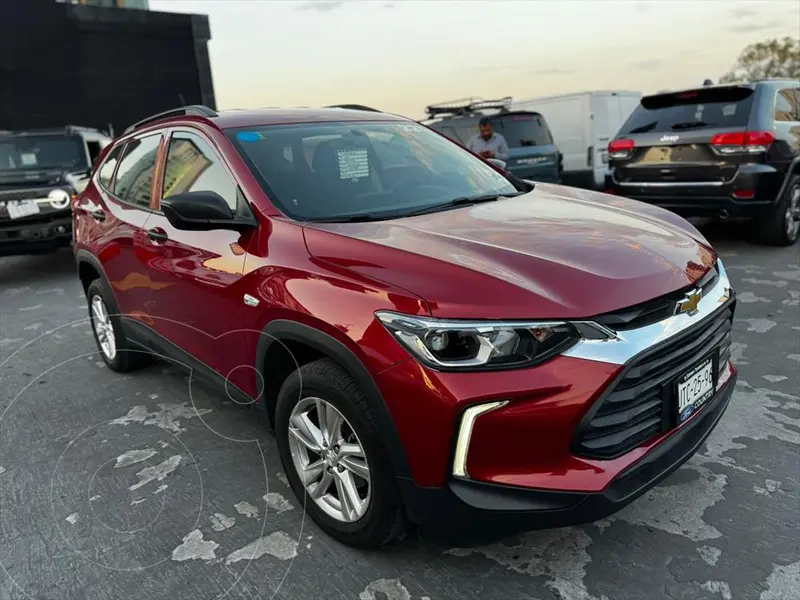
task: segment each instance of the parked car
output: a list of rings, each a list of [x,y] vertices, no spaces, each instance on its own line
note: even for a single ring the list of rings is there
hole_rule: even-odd
[[[800,82],[796,80],[766,80],[757,82],[726,85],[707,85],[697,89],[662,93],[645,97],[609,145],[610,166],[609,191],[667,208],[686,216],[735,217],[753,219],[758,239],[767,244],[783,246],[794,244],[800,235]]]
[[[563,155],[563,170],[560,180],[566,185],[588,189],[603,190],[608,167],[608,144],[615,137],[621,126],[638,105],[642,95],[640,91],[592,91],[515,101],[510,107],[514,110],[524,110],[537,112],[543,116],[551,130],[554,142]]]
[[[469,139],[479,133],[479,121],[486,116],[490,117],[493,130],[505,138],[509,148],[509,157],[505,159],[503,168],[516,177],[543,182],[557,183],[561,182],[562,156],[554,142],[547,123],[542,115],[534,111],[510,109],[512,98],[508,97],[498,100],[484,100],[473,98],[433,104],[426,108],[427,117],[426,125],[466,148]]]
[[[121,373],[143,365],[151,351],[189,369],[240,403],[252,405],[272,427],[288,481],[310,516],[334,538],[356,546],[377,547],[398,537],[409,520],[439,535],[460,531],[501,533],[584,522],[606,516],[637,498],[689,458],[714,428],[728,405],[737,374],[730,362],[730,335],[736,300],[721,260],[700,233],[681,217],[657,207],[587,191],[509,178],[466,150],[418,123],[394,115],[337,108],[217,112],[204,107],[186,107],[136,124],[104,152],[86,190],[74,203],[75,255],[98,347],[108,367]]]
[[[111,137],[98,130],[84,127],[68,126],[60,129],[0,132],[0,256],[48,252],[70,244],[72,237],[72,221],[70,211],[72,198],[85,187],[93,162],[111,141]]]

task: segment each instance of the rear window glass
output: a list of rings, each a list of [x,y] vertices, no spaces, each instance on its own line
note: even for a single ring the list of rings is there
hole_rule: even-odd
[[[728,88],[711,88],[678,93],[661,94],[642,98],[640,104],[621,128],[619,135],[630,135],[639,133],[673,131],[688,129],[741,127],[747,125],[753,100],[753,90],[745,87],[730,87]]]
[[[521,113],[490,117],[494,130],[505,138],[509,148],[515,148],[523,146],[537,146],[553,144],[551,133],[543,117],[536,113]],[[479,133],[478,121],[466,121],[460,122],[455,120],[442,122],[431,125],[431,127],[457,143],[465,146],[471,138]]]
[[[510,148],[526,146],[536,146],[549,145],[553,143],[551,135],[544,119],[541,115],[533,113],[497,116],[491,119],[495,131],[504,137]]]
[[[470,123],[468,122],[445,122],[431,125],[431,128],[441,133],[450,139],[465,147],[471,137],[478,134],[479,130],[477,122]]]

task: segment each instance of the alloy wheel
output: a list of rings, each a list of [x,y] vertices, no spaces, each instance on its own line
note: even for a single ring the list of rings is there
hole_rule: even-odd
[[[786,233],[790,240],[794,241],[800,232],[800,185],[796,185],[791,192],[789,202],[785,213]]]
[[[350,523],[357,521],[367,512],[371,497],[370,471],[365,451],[354,430],[344,415],[330,403],[318,397],[308,397],[300,400],[292,411],[289,420],[289,447],[296,472],[308,495],[327,515],[341,522]]]
[[[113,361],[117,352],[115,336],[112,323],[105,303],[100,296],[94,295],[91,300],[92,323],[99,344],[102,352],[107,360]]]

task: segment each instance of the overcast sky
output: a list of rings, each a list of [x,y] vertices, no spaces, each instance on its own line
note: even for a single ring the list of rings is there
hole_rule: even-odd
[[[528,98],[591,89],[630,89],[648,91],[701,84],[705,78],[715,79],[728,70],[744,46],[774,36],[797,35],[800,30],[800,2],[796,0],[481,0],[353,0],[349,1],[259,0],[150,0],[150,9],[209,14],[212,37],[209,47],[218,108],[237,108],[361,103],[419,118],[429,103],[468,96]]]

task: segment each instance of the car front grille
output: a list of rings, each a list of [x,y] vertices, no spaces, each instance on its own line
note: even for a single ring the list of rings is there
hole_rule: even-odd
[[[631,361],[606,393],[590,410],[580,424],[573,442],[573,453],[583,457],[606,460],[618,457],[677,425],[675,380],[705,358],[712,357],[716,381],[720,367],[730,356],[730,336],[736,300],[732,301],[696,325],[649,349]]]

